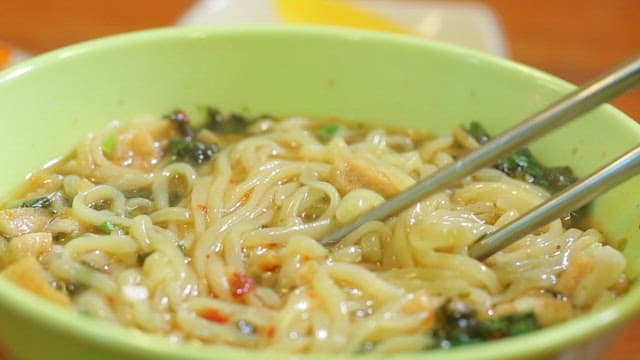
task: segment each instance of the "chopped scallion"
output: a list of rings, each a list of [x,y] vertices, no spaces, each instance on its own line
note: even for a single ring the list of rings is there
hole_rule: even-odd
[[[104,140],[102,144],[102,149],[104,153],[104,154],[109,155],[113,154],[115,150],[116,138],[115,134],[111,134],[105,139]]]
[[[107,221],[103,221],[99,226],[100,228],[104,233],[111,234],[115,229],[114,225]]]
[[[339,132],[341,128],[342,127],[338,124],[330,124],[332,125],[325,126],[322,131],[323,131],[323,133],[329,136],[333,136]]]

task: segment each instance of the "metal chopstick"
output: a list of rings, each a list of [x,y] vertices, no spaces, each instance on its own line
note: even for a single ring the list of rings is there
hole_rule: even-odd
[[[515,220],[471,245],[468,251],[470,256],[479,260],[483,260],[540,227],[586,204],[602,193],[614,187],[628,179],[640,173],[640,146],[638,146],[581,181],[569,187]]]
[[[514,152],[528,143],[557,128],[577,117],[624,92],[640,82],[640,55],[631,59],[569,94],[541,111],[527,118],[521,123],[493,139],[477,150],[467,155],[451,165],[442,169],[433,175],[389,199],[382,204],[357,218],[352,222],[337,229],[320,240],[324,246],[331,246],[336,244],[344,237],[367,222],[384,219],[393,215],[432,194],[442,190],[464,177],[480,169],[491,165]]]

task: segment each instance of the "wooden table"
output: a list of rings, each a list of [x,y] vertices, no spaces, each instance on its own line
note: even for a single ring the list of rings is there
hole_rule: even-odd
[[[640,52],[640,0],[536,0],[484,0],[500,18],[509,45],[511,58],[578,84],[628,57]],[[38,53],[79,41],[122,32],[172,24],[182,12],[192,4],[193,0],[174,0],[170,1],[140,0],[87,1],[79,0],[2,0],[0,11],[0,38],[33,53]],[[613,360],[628,359],[640,359],[640,318],[631,324],[604,358]],[[640,119],[640,89],[637,88],[612,102],[633,118]]]

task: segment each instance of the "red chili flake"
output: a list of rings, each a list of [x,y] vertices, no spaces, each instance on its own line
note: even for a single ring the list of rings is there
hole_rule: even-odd
[[[221,314],[217,309],[213,308],[208,310],[201,314],[202,317],[210,321],[223,324],[227,323],[230,319],[227,315]]]
[[[230,178],[228,182],[228,183],[232,185],[236,185],[240,183],[240,181],[238,179],[234,178]]]
[[[115,299],[111,295],[107,295],[106,298],[107,302],[112,305],[115,303]]]
[[[269,339],[271,339],[275,336],[276,330],[276,329],[274,325],[270,325],[267,329],[267,330],[266,334]]]
[[[253,279],[249,275],[242,273],[238,272],[234,272],[230,281],[231,291],[231,295],[236,298],[242,297],[255,289],[256,285]]]
[[[205,215],[207,215],[209,210],[207,205],[201,204],[197,204],[196,206],[200,211],[201,212]]]
[[[309,292],[308,290],[308,294],[309,298],[313,299],[317,298],[317,295],[315,291],[311,290]]]

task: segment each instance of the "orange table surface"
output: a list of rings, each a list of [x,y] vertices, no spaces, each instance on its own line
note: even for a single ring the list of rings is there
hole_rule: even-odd
[[[481,2],[492,8],[501,22],[512,59],[543,70],[569,81],[579,84],[596,75],[626,58],[640,53],[640,0],[538,0],[486,0]],[[143,0],[84,1],[80,0],[3,0],[0,9],[0,39],[33,53],[39,53],[83,40],[134,30],[170,25],[195,1],[189,0],[155,1]],[[640,359],[640,317],[627,328],[609,351],[604,356],[605,360]],[[635,89],[614,100],[613,104],[636,120],[640,120],[640,88]]]

